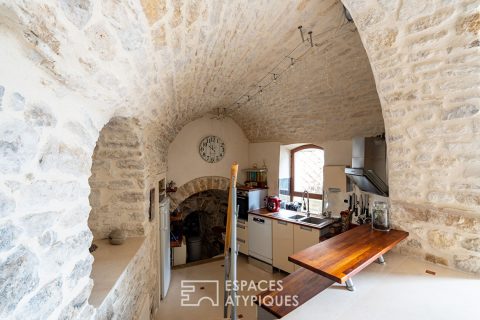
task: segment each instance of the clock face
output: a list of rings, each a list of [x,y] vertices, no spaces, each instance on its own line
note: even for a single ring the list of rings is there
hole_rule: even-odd
[[[214,163],[220,161],[224,157],[225,151],[225,145],[221,138],[214,136],[207,136],[200,142],[199,149],[199,153],[203,160],[210,163]]]

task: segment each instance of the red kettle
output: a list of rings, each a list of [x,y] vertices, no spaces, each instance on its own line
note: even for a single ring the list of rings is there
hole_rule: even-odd
[[[280,209],[280,205],[281,201],[279,197],[275,196],[269,196],[267,199],[267,210],[271,212],[278,212]]]

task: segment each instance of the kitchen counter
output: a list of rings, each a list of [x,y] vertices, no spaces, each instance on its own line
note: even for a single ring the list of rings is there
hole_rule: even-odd
[[[408,237],[409,233],[401,230],[397,230],[393,229],[387,232],[373,230],[370,225],[362,225],[357,227],[328,240],[296,253],[288,258],[290,261],[300,266],[310,270],[341,284],[397,245],[401,241]]]
[[[352,229],[337,236],[296,253],[289,257],[290,261],[302,267],[284,279],[283,290],[277,291],[265,291],[258,295],[260,301],[259,306],[276,317],[283,317],[293,311],[316,295],[330,287],[334,282],[343,283],[362,270],[408,236],[407,232],[393,229],[388,232],[372,230],[370,225],[363,225]],[[285,297],[294,293],[298,296],[298,306],[284,306],[280,303],[264,303],[269,301],[282,301],[281,297]]]
[[[320,224],[313,224],[287,218],[287,217],[295,215],[301,215],[306,217],[305,213],[288,210],[282,209],[278,212],[271,212],[264,208],[263,208],[247,212],[251,214],[278,220],[284,221],[289,223],[301,225],[306,226],[317,229],[321,229],[326,227],[336,222],[336,219],[330,218],[324,218],[319,215],[312,214],[309,216],[324,219],[326,220]]]
[[[260,190],[268,190],[268,187],[257,187],[241,186],[237,186],[237,190],[247,191]]]

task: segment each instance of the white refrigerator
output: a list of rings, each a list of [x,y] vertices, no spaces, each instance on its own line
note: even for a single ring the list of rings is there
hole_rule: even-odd
[[[159,213],[160,211],[160,267],[161,299],[164,299],[166,296],[169,288],[171,276],[171,264],[170,235],[170,214],[169,210],[170,204],[170,200],[167,196],[160,204]]]

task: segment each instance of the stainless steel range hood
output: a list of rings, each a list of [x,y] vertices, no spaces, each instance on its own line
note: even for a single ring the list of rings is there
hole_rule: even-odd
[[[351,180],[355,184],[363,191],[383,196],[388,197],[389,193],[388,185],[384,182],[387,181],[386,158],[386,144],[383,136],[377,137],[355,137],[352,142],[352,168],[346,168],[345,173]]]

